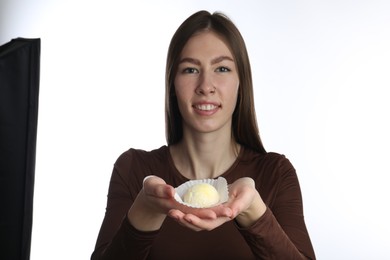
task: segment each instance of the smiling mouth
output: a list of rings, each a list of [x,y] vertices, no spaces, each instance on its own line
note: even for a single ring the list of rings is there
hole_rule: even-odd
[[[199,110],[204,111],[209,111],[214,110],[219,107],[217,105],[209,104],[201,104],[199,105],[195,105],[194,107]]]

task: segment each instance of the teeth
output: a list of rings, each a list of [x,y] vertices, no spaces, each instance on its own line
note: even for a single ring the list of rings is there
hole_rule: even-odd
[[[215,109],[217,106],[210,104],[204,104],[202,105],[197,105],[196,108],[200,110],[207,111],[209,111]]]

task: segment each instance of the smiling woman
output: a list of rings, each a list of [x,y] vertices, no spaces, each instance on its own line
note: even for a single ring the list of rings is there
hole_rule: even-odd
[[[244,41],[234,24],[223,14],[200,11],[187,18],[173,36],[168,52],[166,76],[166,102],[167,145],[151,151],[131,149],[123,153],[116,161],[111,179],[106,211],[92,259],[245,259],[316,259],[304,221],[301,192],[295,170],[287,158],[279,154],[266,152],[261,142],[255,116],[251,72]],[[229,184],[229,197],[227,202],[206,208],[195,208],[184,205],[175,200],[175,188],[190,180],[214,179],[223,176]]]

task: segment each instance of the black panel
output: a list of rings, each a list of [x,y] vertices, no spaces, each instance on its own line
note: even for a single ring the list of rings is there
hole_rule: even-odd
[[[40,61],[40,39],[27,39],[17,38],[0,47],[0,208],[0,259],[29,259],[31,240],[35,163],[38,107]]]

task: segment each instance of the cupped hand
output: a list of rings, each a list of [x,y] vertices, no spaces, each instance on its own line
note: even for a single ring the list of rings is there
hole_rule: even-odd
[[[175,192],[174,188],[166,183],[162,178],[155,176],[151,175],[146,177],[143,182],[143,188],[138,196],[144,203],[144,207],[156,213],[165,214],[172,208],[172,200],[174,200],[174,196]]]
[[[229,200],[226,204],[232,211],[232,218],[236,218],[237,221],[241,226],[246,227],[251,225],[259,219],[263,215],[266,210],[266,206],[257,190],[256,191],[255,183],[253,179],[248,177],[244,177],[237,180],[229,186]]]
[[[212,230],[229,221],[235,218],[241,226],[248,226],[252,224],[264,214],[266,207],[255,187],[253,179],[246,177],[237,180],[229,186],[229,199],[226,203],[207,209],[214,212],[216,217],[214,218],[205,218],[198,214],[204,209],[200,209],[200,211],[193,211],[190,213],[184,210],[174,209],[169,211],[168,215],[184,226],[196,231],[207,230]]]
[[[175,190],[172,186],[167,184],[164,180],[156,176],[149,176],[143,180],[143,187],[128,212],[128,219],[133,226],[139,230],[146,231],[156,230],[160,228],[167,214],[180,222],[186,223],[188,227],[195,229],[199,228],[211,230],[215,226],[220,225],[222,218],[226,219],[231,216],[231,209],[222,206],[213,208],[201,209],[188,207],[176,201],[174,197]]]
[[[143,186],[141,190],[138,194],[127,214],[127,217],[130,223],[137,229],[143,231],[150,231],[159,229],[164,221],[167,213],[171,207],[170,205],[174,195],[174,188],[166,183],[163,179],[155,176],[149,176],[144,179]]]
[[[169,185],[162,179],[156,176],[149,176],[144,180],[143,187],[143,191],[144,201],[146,206],[150,208],[157,213],[168,214],[172,210],[178,210],[183,212],[186,214],[192,214],[197,216],[201,218],[210,219],[214,219],[221,215],[230,214],[230,210],[227,214],[225,209],[200,209],[188,207],[178,202],[174,199],[175,191],[173,187]]]
[[[195,231],[207,230],[208,231],[212,230],[226,222],[231,220],[232,213],[231,209],[223,205],[219,205],[211,208],[199,209],[195,209],[185,206],[185,208],[181,210],[177,209],[173,209],[169,211],[168,215],[175,220],[180,224]],[[207,213],[205,212],[211,212],[213,217],[204,217]]]

